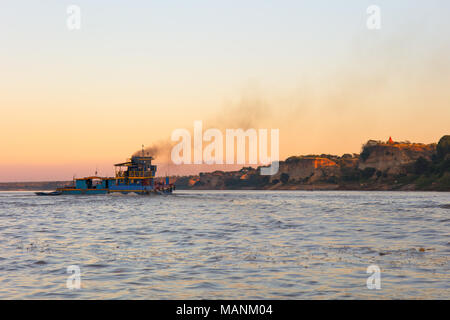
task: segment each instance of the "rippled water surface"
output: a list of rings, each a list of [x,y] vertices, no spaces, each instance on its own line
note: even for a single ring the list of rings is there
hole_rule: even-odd
[[[92,299],[303,299],[408,298],[450,299],[450,193],[382,192],[230,191],[178,191],[173,196],[73,196],[39,197],[30,192],[0,192],[0,298],[41,299]],[[377,264],[381,270],[381,290],[369,290],[366,285],[368,265]],[[81,272],[81,289],[69,290],[66,286],[69,265],[79,265]]]

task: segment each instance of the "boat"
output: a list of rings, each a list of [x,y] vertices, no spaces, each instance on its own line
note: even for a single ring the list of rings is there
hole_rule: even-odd
[[[50,192],[35,192],[36,195],[41,196],[55,196],[62,195],[63,193],[59,191],[54,191]]]
[[[103,177],[95,175],[77,179],[74,179],[73,185],[57,188],[55,192],[59,192],[64,195],[93,195],[119,193],[120,194],[131,194],[133,193],[141,195],[160,194],[171,194],[175,189],[175,185],[171,183],[169,177],[163,179],[155,177],[158,166],[152,164],[153,157],[144,155],[144,149],[141,155],[134,155],[126,162],[115,164],[115,177]]]

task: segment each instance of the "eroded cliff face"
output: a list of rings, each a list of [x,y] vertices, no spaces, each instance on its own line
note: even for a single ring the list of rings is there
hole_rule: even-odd
[[[216,172],[208,173],[201,173],[199,177],[199,179],[197,183],[198,186],[204,186],[209,187],[213,189],[221,189],[225,187],[225,183],[226,175],[230,175],[230,177],[233,173],[234,172],[230,172],[214,171]]]
[[[402,143],[372,143],[369,141],[363,148],[358,165],[358,169],[363,170],[366,168],[374,168],[378,171],[380,171],[389,175],[401,174],[406,172],[408,166],[414,163],[418,158],[423,157],[424,159],[431,160],[432,155],[436,152],[436,144],[420,144],[414,143],[410,144]]]
[[[238,171],[202,173],[198,176],[190,177],[182,185],[199,189],[306,189],[310,190],[323,189],[352,189],[383,190],[415,188],[411,181],[426,173],[435,172],[430,169],[433,164],[433,159],[438,154],[436,144],[404,143],[398,143],[391,140],[384,142],[370,140],[363,147],[361,154],[345,154],[341,157],[333,155],[294,156],[279,162],[279,170],[274,176],[261,176],[259,169],[247,167]],[[441,143],[442,154],[441,158],[445,160],[447,154],[444,147],[444,143]],[[444,172],[446,163],[441,163],[435,171]],[[446,189],[445,178],[440,176],[435,179],[441,179],[440,184],[445,186],[438,190]],[[450,141],[449,137],[443,142]]]
[[[292,157],[281,163],[280,165],[278,173],[270,177],[271,182],[281,179],[282,174],[287,174],[290,181],[301,182],[305,183],[318,181],[324,177],[336,175],[339,169],[338,164],[334,161],[327,158],[319,157]]]

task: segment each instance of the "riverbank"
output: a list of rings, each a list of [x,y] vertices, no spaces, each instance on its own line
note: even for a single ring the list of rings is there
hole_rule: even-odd
[[[395,142],[391,138],[386,142],[371,140],[364,144],[360,154],[345,154],[341,156],[325,154],[313,155],[292,156],[283,161],[279,161],[279,171],[275,174],[270,176],[260,175],[260,168],[246,167],[236,171],[218,171],[201,173],[198,175],[170,177],[170,181],[179,189],[206,190],[347,190],[374,191],[378,190],[389,191],[450,191],[450,134],[441,138],[438,143],[427,144],[406,142]],[[46,181],[44,182],[14,182],[0,183],[0,191],[52,190],[70,184],[72,181]]]

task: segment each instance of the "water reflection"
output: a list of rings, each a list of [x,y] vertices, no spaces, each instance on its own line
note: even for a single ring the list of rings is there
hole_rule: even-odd
[[[415,298],[449,298],[450,281],[449,258],[450,249],[448,209],[449,193],[366,192],[237,191],[177,191],[177,195],[154,197],[101,196],[83,196],[37,197],[25,192],[0,192],[0,298],[61,299],[93,298],[108,299],[200,299],[204,298],[237,299],[256,299]],[[373,263],[381,267],[382,289],[374,291],[366,288],[366,267]],[[66,289],[68,265],[79,265],[81,269],[81,290]]]

